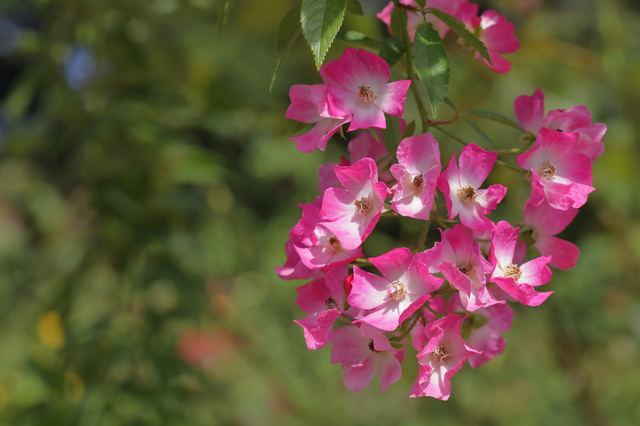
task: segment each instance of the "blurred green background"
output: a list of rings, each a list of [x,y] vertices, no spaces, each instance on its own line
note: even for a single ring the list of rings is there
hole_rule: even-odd
[[[586,104],[596,121],[608,124],[605,155],[594,162],[594,193],[562,237],[577,243],[582,252],[576,269],[556,272],[546,288],[556,293],[540,307],[514,306],[515,317],[504,354],[475,371],[467,365],[455,376],[450,401],[407,397],[418,370],[409,349],[402,378],[381,397],[377,377],[367,389],[355,394],[343,388],[341,366],[329,364],[330,348],[307,351],[301,328],[291,321],[305,316],[294,303],[298,282],[279,281],[272,268],[285,262],[284,242],[301,214],[295,203],[311,202],[317,194],[316,166],[346,154],[346,143],[335,136],[326,153],[300,154],[288,139],[295,124],[285,118],[290,85],[320,83],[309,49],[301,37],[284,62],[271,95],[267,89],[278,58],[274,38],[278,22],[295,2],[291,0],[237,0],[221,39],[218,35],[216,0],[2,0],[0,8],[0,425],[306,425],[310,424],[503,425],[640,425],[640,190],[640,6],[635,0],[481,0],[481,9],[493,8],[513,22],[522,45],[507,76],[495,74],[464,51],[453,54],[450,97],[460,110],[490,109],[512,117],[514,97],[543,88],[547,110]],[[390,218],[368,239],[364,253],[373,256],[417,238],[420,223],[411,219]],[[519,174],[503,169],[491,174],[492,182],[508,183],[509,193],[495,216],[518,220],[530,187]],[[365,17],[347,16],[343,29],[357,30],[381,41],[388,34],[375,15],[387,2],[363,0]],[[518,131],[476,120],[499,147],[517,147]],[[450,132],[483,146],[483,142],[463,122],[449,127]],[[445,164],[458,145],[435,130]],[[337,41],[328,56],[338,57],[348,45]],[[416,118],[415,106],[407,100],[407,119]],[[442,119],[453,112],[443,106]]]

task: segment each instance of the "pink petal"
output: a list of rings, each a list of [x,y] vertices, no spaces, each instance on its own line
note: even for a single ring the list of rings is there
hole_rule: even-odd
[[[352,289],[347,302],[352,306],[363,309],[373,309],[389,301],[387,290],[387,286],[390,282],[389,280],[371,273],[362,270],[354,265],[354,278],[352,282]]]
[[[538,286],[546,283],[550,280],[552,275],[551,271],[547,265],[551,258],[543,256],[525,263],[519,267],[522,274],[518,282],[522,284],[523,283],[533,286]]]
[[[383,86],[376,98],[372,103],[374,104],[380,109],[390,115],[402,117],[407,93],[411,83],[411,80],[402,80],[398,81],[392,82]]]
[[[370,357],[366,359],[363,363],[350,365],[345,363],[342,366],[344,373],[344,384],[347,389],[353,391],[359,391],[364,389],[371,383],[376,371],[377,361],[377,357],[372,353]]]
[[[459,162],[460,168],[460,185],[465,186],[470,185],[475,188],[479,188],[490,173],[498,154],[494,152],[487,151],[474,144],[468,144],[463,150],[460,156]]]
[[[526,131],[529,131],[535,134],[539,131],[542,126],[544,115],[544,94],[542,90],[538,88],[531,97],[524,95],[518,97],[514,102],[514,110],[516,118],[521,127]]]
[[[538,235],[555,235],[561,232],[573,221],[579,210],[574,208],[569,208],[563,211],[552,208],[548,203],[544,202],[535,207],[530,198],[525,204],[523,215],[525,224],[534,228]]]
[[[535,248],[544,256],[552,256],[549,265],[562,270],[567,270],[573,268],[576,264],[580,251],[578,247],[572,243],[555,237],[543,235],[538,237],[534,245]]]
[[[392,384],[396,382],[401,378],[402,372],[401,365],[397,358],[393,354],[386,352],[378,354],[377,355],[379,359],[378,362],[378,370],[382,393],[384,395],[388,387]]]
[[[291,140],[297,142],[296,146],[299,151],[305,153],[311,152],[318,148],[323,151],[324,151],[329,140],[338,130],[342,125],[349,122],[351,118],[349,117],[345,119],[339,119],[321,118],[311,130],[305,134],[289,138]]]
[[[331,339],[333,325],[340,315],[339,309],[332,309],[331,310],[322,312],[313,316],[306,317],[300,320],[293,320],[304,328],[304,335],[308,349],[314,350],[323,348]]]
[[[348,47],[340,58],[328,65],[325,69],[326,74],[346,89],[354,93],[358,92],[360,85],[369,86],[375,89],[385,84],[389,81],[390,71],[388,64],[379,56],[361,49],[356,50],[356,48]]]
[[[413,255],[408,248],[403,247],[394,249],[387,253],[380,256],[369,259],[373,264],[389,282],[395,281],[403,276],[409,267],[413,260]]]
[[[384,112],[376,106],[374,102],[370,102],[368,103],[364,102],[354,111],[350,126],[348,130],[349,131],[360,129],[365,129],[371,127],[386,128],[386,122]]]
[[[306,123],[312,123],[316,122],[321,118],[318,113],[318,107],[311,100],[310,91],[312,86],[306,85],[292,85],[289,92],[291,100],[291,104],[288,108],[285,117]]]

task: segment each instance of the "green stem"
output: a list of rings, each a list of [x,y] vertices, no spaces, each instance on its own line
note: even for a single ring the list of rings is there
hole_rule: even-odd
[[[426,306],[426,310],[427,308],[428,310],[439,318],[443,318],[444,315],[437,312],[428,306]]]
[[[430,225],[431,219],[429,219],[424,223],[418,242],[418,252],[423,252],[425,249],[426,241]]]
[[[520,168],[517,168],[506,163],[500,160],[496,160],[495,165],[502,167],[504,167],[512,170],[526,175],[528,173],[527,171]]]
[[[470,144],[444,130],[439,126],[437,125],[433,125],[432,127],[436,128],[436,129],[453,139],[466,146],[466,145]]]

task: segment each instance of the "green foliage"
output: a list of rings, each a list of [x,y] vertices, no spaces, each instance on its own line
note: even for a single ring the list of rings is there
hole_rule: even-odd
[[[381,43],[378,41],[371,38],[360,32],[356,31],[346,31],[344,32],[339,32],[336,37],[336,39],[345,43],[351,46],[363,48],[370,50],[379,50],[381,47]]]
[[[446,96],[449,84],[450,76],[450,65],[447,53],[441,38],[435,29],[431,25],[421,24],[416,31],[414,45],[415,66],[417,74],[421,81],[427,89],[429,99],[431,106],[431,111],[434,118],[436,117],[439,109]]]
[[[387,62],[390,67],[393,67],[401,58],[404,53],[404,43],[400,40],[394,37],[388,37],[383,43],[380,49],[379,56]]]
[[[342,24],[347,5],[347,0],[302,0],[301,13],[300,17],[303,33],[309,44],[313,53],[316,66],[318,70],[323,63],[327,52],[331,45]]]
[[[364,10],[363,12],[362,6],[359,0],[347,0],[347,11],[355,15],[364,15]]]
[[[473,34],[466,29],[465,25],[456,18],[446,13],[434,8],[428,8],[424,12],[434,15],[447,25],[450,29],[461,37],[486,60],[491,64],[492,64],[489,53],[484,43]]]
[[[234,5],[236,0],[218,0],[218,28],[219,34],[221,37],[228,17]]]
[[[490,139],[484,131],[475,124],[463,117],[463,121],[469,125],[478,135],[485,142],[490,146],[492,146],[492,143]]]
[[[499,113],[491,111],[485,110],[474,110],[465,112],[465,114],[470,114],[474,115],[500,123],[514,128],[523,132],[525,131],[520,127],[518,123],[511,119]]]

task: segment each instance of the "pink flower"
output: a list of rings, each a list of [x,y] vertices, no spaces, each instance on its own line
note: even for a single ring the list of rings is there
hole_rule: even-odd
[[[366,272],[355,266],[351,292],[347,302],[352,306],[363,309],[375,309],[371,313],[359,320],[386,331],[393,331],[407,318],[429,299],[429,293],[439,288],[444,280],[432,276],[426,266],[406,248],[396,248],[383,255],[369,259],[381,272],[383,277]]]
[[[398,180],[398,185],[392,200],[392,206],[395,211],[405,216],[428,220],[430,216],[430,211],[433,205],[437,180],[441,171],[440,156],[438,144],[431,133],[426,133],[421,135],[413,136],[402,140],[397,151],[397,156],[399,163],[391,166],[391,173]]]
[[[294,229],[295,229],[298,235],[298,243],[294,247],[304,265],[310,269],[323,269],[332,268],[346,264],[359,257],[362,257],[362,251],[359,247],[352,250],[348,250],[343,247],[338,237],[323,225],[319,224],[320,220],[319,215],[323,197],[321,194],[312,204],[301,205],[303,209],[302,217]]]
[[[439,33],[442,38],[449,32],[449,27],[433,15],[429,14],[423,17],[418,5],[414,0],[400,0],[400,4],[414,8],[414,10],[408,10],[407,19],[407,27],[409,36],[412,43],[413,43],[417,27],[425,21],[433,25]],[[455,17],[464,0],[426,0],[426,8],[433,8],[438,9]],[[400,39],[402,34],[393,34],[391,28],[391,16],[394,6],[392,1],[381,12],[375,15],[387,25],[389,33]]]
[[[325,346],[331,338],[333,325],[338,317],[345,312],[344,307],[345,295],[342,283],[347,274],[347,266],[327,270],[326,276],[315,280],[297,288],[298,296],[295,303],[309,316],[295,322],[303,327],[307,347],[312,350],[319,349]]]
[[[534,206],[530,198],[526,203],[524,209],[524,222],[526,226],[532,228],[533,232],[532,236],[535,241],[534,246],[542,256],[551,256],[552,258],[548,264],[562,270],[567,270],[574,267],[581,251],[573,243],[554,237],[558,233],[562,232],[575,217],[579,210],[571,207],[564,211],[554,209],[547,203],[543,201],[540,205]]]
[[[336,133],[341,126],[351,120],[351,116],[321,116],[318,112],[320,105],[313,102],[311,96],[311,88],[315,86],[317,90],[326,92],[326,85],[320,85],[312,86],[304,85],[293,85],[290,90],[291,104],[287,110],[285,117],[306,123],[317,123],[310,131],[305,134],[289,138],[297,143],[297,149],[304,153],[311,152],[318,148],[324,151],[328,142],[332,135]]]
[[[481,353],[466,345],[460,335],[460,329],[464,320],[460,315],[450,314],[445,317],[427,324],[424,330],[427,342],[422,351],[417,354],[419,365],[419,374],[411,389],[411,397],[429,396],[446,401],[451,394],[451,379],[469,357]]]
[[[380,57],[364,50],[357,50],[351,47],[346,49],[342,57],[327,64],[324,72],[335,82],[341,86],[327,86],[327,110],[325,115],[332,117],[347,117],[353,115],[348,131],[372,127],[386,128],[384,113],[396,116],[402,116],[407,92],[410,85],[410,80],[404,80],[388,83],[390,76],[390,70],[388,64]]]
[[[498,14],[492,10],[485,10],[479,18],[477,15],[479,4],[472,4],[465,1],[461,7],[456,17],[464,23],[469,31],[473,32],[484,43],[488,50],[493,65],[490,65],[477,51],[474,56],[479,60],[485,62],[490,68],[499,73],[506,73],[510,71],[511,62],[499,55],[513,53],[519,49],[520,43],[514,34],[515,28],[513,24],[506,21],[505,17]]]
[[[554,209],[565,210],[571,207],[578,208],[586,203],[588,194],[596,189],[591,186],[592,176],[592,167],[588,157],[584,154],[573,151],[579,137],[579,133],[565,133],[543,128],[538,132],[533,148],[517,157],[517,162],[523,169],[532,171],[532,190],[531,201],[533,205],[540,205],[545,199]]]
[[[285,264],[281,267],[275,267],[274,269],[276,273],[282,280],[305,279],[310,279],[321,275],[318,271],[309,269],[301,260],[295,248],[295,244],[298,243],[298,239],[294,236],[290,236],[289,240],[285,243],[285,249],[287,257]]]
[[[591,112],[584,106],[576,106],[567,110],[550,110],[545,118],[544,113],[544,94],[541,89],[537,89],[532,96],[521,95],[514,102],[514,109],[516,118],[523,129],[535,134],[543,127],[564,132],[578,132],[580,136],[572,151],[585,154],[592,162],[604,153],[605,147],[601,140],[607,130],[606,125],[592,122]]]
[[[504,304],[498,304],[476,310],[467,317],[463,326],[463,334],[465,342],[471,347],[482,353],[473,356],[469,358],[469,363],[474,369],[484,364],[494,357],[503,353],[505,346],[505,338],[500,334],[510,330],[513,317],[513,309],[506,303]],[[449,301],[447,312],[449,313],[455,311],[460,311],[462,307],[459,298],[454,294]]]
[[[335,172],[344,189],[333,187],[326,190],[322,204],[320,218],[327,222],[320,223],[332,232],[339,238],[342,246],[347,250],[352,250],[360,246],[378,222],[387,192],[386,184],[378,181],[376,164],[371,158],[365,158],[348,167],[336,166]]]
[[[361,324],[359,328],[355,326],[346,326],[335,329],[333,335],[331,353],[331,364],[341,363],[344,374],[344,383],[346,388],[352,391],[358,391],[367,387],[375,375],[376,367],[378,368],[382,393],[383,395],[389,386],[400,379],[402,372],[400,363],[404,355],[404,349],[400,352],[393,348],[384,333],[367,324]]]
[[[493,185],[486,189],[478,189],[482,184],[489,174],[497,157],[497,153],[486,151],[474,144],[468,144],[463,150],[460,156],[460,171],[456,165],[454,154],[447,168],[438,180],[437,187],[445,196],[449,216],[449,220],[453,220],[459,213],[462,224],[474,230],[494,230],[495,224],[485,216],[495,209],[506,193],[507,188],[499,184]]]
[[[547,265],[551,257],[540,257],[520,265],[514,264],[513,259],[519,232],[519,228],[513,228],[507,221],[502,221],[497,224],[493,237],[489,260],[495,269],[491,275],[491,281],[497,284],[504,291],[524,305],[537,306],[546,300],[553,292],[536,292],[533,287],[547,283],[551,278],[551,271]]]
[[[445,278],[459,291],[462,304],[468,311],[472,311],[501,302],[493,297],[487,288],[485,274],[489,272],[491,266],[481,254],[479,248],[478,243],[473,240],[473,232],[468,228],[462,225],[455,225],[453,229],[441,230],[441,242],[436,242],[434,247],[424,252],[421,260],[433,271],[434,269],[442,273]]]

